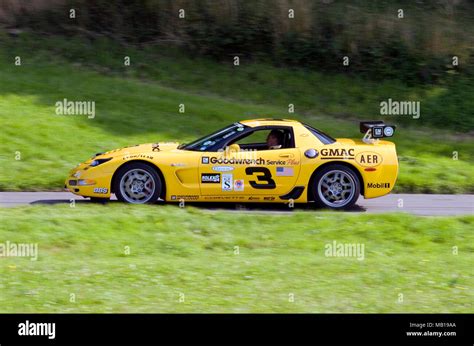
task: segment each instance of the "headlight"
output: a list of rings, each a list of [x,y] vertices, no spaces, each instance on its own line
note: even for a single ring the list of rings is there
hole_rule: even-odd
[[[90,164],[91,167],[94,167],[106,162],[112,159],[110,158],[107,158],[103,159],[99,159],[93,160]]]

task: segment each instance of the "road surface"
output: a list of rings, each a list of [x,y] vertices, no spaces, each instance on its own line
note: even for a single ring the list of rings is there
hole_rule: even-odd
[[[360,197],[352,212],[369,213],[406,212],[418,215],[424,215],[429,216],[438,215],[442,216],[453,215],[470,215],[474,214],[474,195],[448,195],[426,194],[391,194],[386,196],[374,199],[364,199]],[[91,203],[89,200],[72,194],[67,192],[0,192],[0,207],[14,207],[23,205],[52,204],[70,203],[71,199],[75,199],[76,203]],[[271,212],[278,213],[287,212],[292,210],[288,206],[283,204],[279,205],[271,204],[246,204],[244,205],[232,203],[207,203],[203,204],[195,203],[191,205],[198,207],[202,207],[210,210],[223,209],[234,211],[255,212]],[[297,205],[295,210],[304,210],[306,207]]]

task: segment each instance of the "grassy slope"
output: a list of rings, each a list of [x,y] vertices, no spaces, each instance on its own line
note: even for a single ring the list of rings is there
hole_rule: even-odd
[[[26,258],[0,258],[0,312],[312,312],[472,312],[473,292],[472,262],[474,238],[471,231],[474,225],[474,217],[424,218],[407,215],[369,215],[337,214],[337,225],[331,213],[294,212],[290,215],[279,215],[233,214],[172,206],[128,206],[113,204],[107,206],[78,204],[74,208],[67,206],[43,206],[0,209],[1,226],[0,241],[39,243],[39,258],[36,262]],[[335,241],[339,243],[359,243],[365,245],[365,259],[325,257],[325,244]],[[452,255],[452,246],[459,246],[459,255]],[[76,294],[76,303],[69,302],[70,293]],[[185,293],[185,302],[179,303],[179,293]],[[234,246],[240,246],[240,255],[234,255]],[[129,246],[132,254],[124,255],[125,246]],[[294,294],[295,302],[288,302],[290,292]],[[403,302],[398,302],[399,293],[403,293]]]
[[[378,108],[378,101],[389,97],[406,99],[427,92],[418,88],[407,88],[396,82],[375,83],[338,76],[331,77],[311,72],[283,70],[256,64],[244,65],[238,68],[220,65],[206,60],[192,60],[175,54],[159,55],[155,51],[121,50],[107,42],[99,42],[91,46],[79,41],[58,39],[44,40],[27,40],[13,43],[9,39],[0,54],[0,125],[2,129],[2,140],[0,144],[0,190],[60,189],[68,169],[99,151],[135,143],[168,140],[188,141],[236,120],[262,116],[289,117],[302,119],[338,137],[360,137],[356,118],[364,114],[374,114]],[[474,174],[473,159],[474,145],[466,135],[458,139],[451,132],[401,125],[395,138],[401,160],[400,177],[395,191],[457,193],[474,191],[472,180]],[[65,98],[72,100],[92,100],[96,102],[96,119],[88,119],[84,116],[59,116],[54,113],[54,103]],[[132,56],[132,68],[122,68],[123,55]],[[23,66],[13,67],[13,58],[16,54],[22,56]],[[287,114],[287,105],[291,102],[296,105],[297,114]],[[186,114],[177,113],[180,102],[186,104]],[[452,151],[459,152],[459,161],[452,160]],[[21,151],[21,160],[15,160],[15,151]],[[436,94],[436,89],[428,93]]]

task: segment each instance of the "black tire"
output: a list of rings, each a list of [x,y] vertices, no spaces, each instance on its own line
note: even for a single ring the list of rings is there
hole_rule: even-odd
[[[109,198],[92,197],[90,197],[90,201],[91,203],[95,203],[106,204],[109,200]]]
[[[162,182],[160,177],[154,168],[146,164],[138,162],[134,163],[133,162],[125,165],[118,170],[114,179],[114,193],[119,201],[136,204],[155,203],[161,195],[162,187]]]
[[[313,179],[311,188],[316,206],[338,210],[351,208],[356,202],[360,194],[360,182],[356,173],[350,168],[344,165],[338,164],[333,164],[325,167],[318,172]],[[349,183],[351,192],[349,189]]]

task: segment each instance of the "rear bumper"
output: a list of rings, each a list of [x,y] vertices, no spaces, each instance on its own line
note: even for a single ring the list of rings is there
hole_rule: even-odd
[[[384,155],[384,160],[381,165],[374,167],[364,168],[363,171],[364,189],[364,197],[368,199],[384,196],[392,191],[395,185],[398,176],[399,170],[398,158],[395,150],[395,146],[393,146],[393,151]]]

